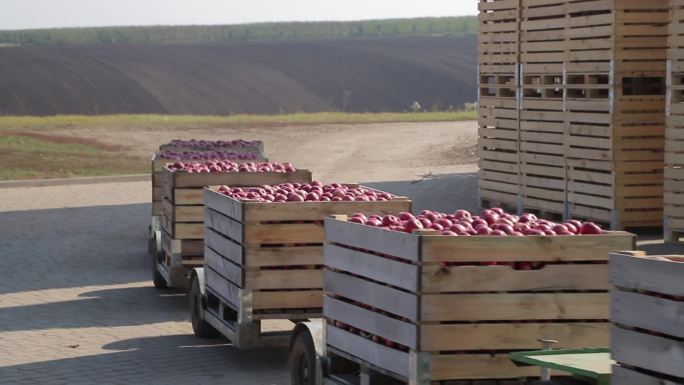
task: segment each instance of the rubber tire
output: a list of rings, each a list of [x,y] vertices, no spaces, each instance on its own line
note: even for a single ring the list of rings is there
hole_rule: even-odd
[[[308,332],[301,332],[297,337],[292,348],[289,359],[290,381],[290,385],[316,385],[316,352],[313,340],[311,334]],[[302,365],[306,365],[308,374],[306,378],[302,375]]]
[[[202,297],[199,284],[199,280],[195,277],[193,277],[189,294],[190,309],[191,315],[191,321],[193,332],[196,337],[205,339],[216,338],[220,336],[220,333],[209,323],[202,319],[200,312],[202,311]]]
[[[150,240],[151,256],[150,256],[152,271],[152,276],[154,287],[158,289],[168,289],[168,285],[166,281],[159,271],[157,265],[161,257],[160,257],[163,252],[160,248],[160,240],[156,234]]]

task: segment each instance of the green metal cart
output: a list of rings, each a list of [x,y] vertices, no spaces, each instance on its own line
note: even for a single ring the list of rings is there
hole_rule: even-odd
[[[610,385],[613,361],[610,357],[610,349],[588,349],[568,349],[546,350],[526,352],[517,352],[509,354],[511,359],[517,366],[537,366],[541,368],[541,380],[540,384],[557,384],[550,379],[550,370],[554,370],[570,374],[575,378],[571,383],[581,385]],[[569,382],[561,382],[566,385]]]

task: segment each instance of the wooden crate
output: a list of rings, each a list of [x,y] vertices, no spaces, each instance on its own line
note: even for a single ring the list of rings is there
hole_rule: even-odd
[[[153,210],[152,215],[161,215],[163,208],[162,174],[162,170],[170,163],[174,163],[178,160],[171,160],[160,158],[161,151],[154,155],[151,161],[151,172],[152,194]],[[232,160],[231,162],[235,163],[258,162],[266,162],[269,160],[260,154],[255,159],[245,160]],[[218,159],[208,159],[203,161],[215,161]],[[203,150],[194,150],[198,152]]]
[[[538,349],[538,338],[558,339],[563,347],[609,346],[609,304],[608,256],[611,251],[635,249],[635,236],[619,232],[586,237],[453,237],[408,234],[351,223],[339,218],[328,218],[326,223],[324,315],[327,321],[327,342],[329,351],[341,352],[359,362],[379,367],[413,384],[427,384],[433,381],[476,379],[503,379],[532,376],[538,373],[538,369],[515,367],[507,356],[509,351]],[[515,270],[511,264],[522,261],[543,263],[543,268],[529,271]],[[392,342],[393,346],[376,341],[378,337]]]
[[[684,242],[684,72],[675,72],[674,67],[682,65],[678,56],[674,56],[669,65],[668,80],[668,102],[667,131],[665,137],[665,193],[664,197],[665,205],[665,220],[663,224],[665,240],[669,242]],[[678,13],[683,9],[679,6]],[[669,52],[672,56],[674,50]]]
[[[621,162],[617,163],[574,159],[568,159],[568,206],[569,216],[586,219],[608,224],[611,228],[618,229],[630,227],[661,227],[663,200],[663,178],[661,162]]]
[[[514,65],[518,63],[519,51],[519,24],[520,0],[480,0],[478,5],[479,13],[478,18],[479,28],[478,51],[478,61],[489,66],[508,65]]]
[[[320,313],[322,302],[324,218],[336,213],[349,214],[360,212],[368,214],[385,214],[411,210],[411,201],[402,197],[383,202],[329,202],[265,203],[240,201],[221,194],[211,188],[205,188],[204,195],[206,205],[205,230],[205,247],[207,288],[223,301],[242,314],[247,306],[250,319],[289,318],[301,317],[301,313]],[[250,303],[245,302],[246,297],[250,298]]]
[[[168,233],[171,238],[183,240],[190,239],[202,239],[204,234],[203,213],[204,200],[203,195],[203,188],[208,186],[223,185],[234,187],[250,187],[268,184],[275,185],[283,183],[307,183],[312,181],[311,172],[306,170],[298,170],[292,173],[277,173],[273,172],[253,173],[242,173],[238,172],[230,173],[189,173],[173,171],[165,167],[162,171],[162,188],[164,197],[162,221],[162,228]]]
[[[611,295],[612,347],[612,355],[617,364],[614,368],[615,375],[611,384],[621,385],[684,384],[684,304],[684,256],[647,257],[640,255],[612,254],[611,259],[611,279],[614,285]]]

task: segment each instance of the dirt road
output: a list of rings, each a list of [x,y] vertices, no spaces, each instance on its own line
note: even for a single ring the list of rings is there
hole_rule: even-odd
[[[128,157],[149,158],[159,144],[174,139],[189,139],[193,138],[212,139],[240,138],[265,141],[266,156],[273,160],[293,163],[299,167],[313,170],[315,178],[331,182],[417,180],[428,174],[445,174],[474,170],[477,138],[477,122],[464,122],[411,123],[297,126],[291,127],[186,129],[150,130],[117,127],[105,128],[77,128],[50,130],[49,135],[57,140],[76,140],[85,139],[98,142],[109,147],[120,148],[121,154]]]

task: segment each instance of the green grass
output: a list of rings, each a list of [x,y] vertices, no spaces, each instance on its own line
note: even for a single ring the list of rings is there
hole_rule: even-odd
[[[199,128],[233,126],[274,126],[329,124],[395,123],[408,122],[466,121],[477,119],[477,111],[459,111],[453,112],[393,113],[343,113],[339,112],[305,113],[274,115],[243,115],[221,116],[169,115],[111,115],[95,116],[65,115],[46,117],[22,116],[12,116],[0,117],[0,129],[17,129],[26,128],[35,129],[68,128],[120,127],[125,126],[133,129],[142,128]]]
[[[92,145],[77,143],[60,143],[47,139],[17,135],[2,135],[0,139],[0,162],[3,166],[0,170],[0,180],[54,178],[60,178],[86,176],[96,176],[143,173],[147,172],[148,165],[138,159],[122,157],[114,152],[107,151]]]

